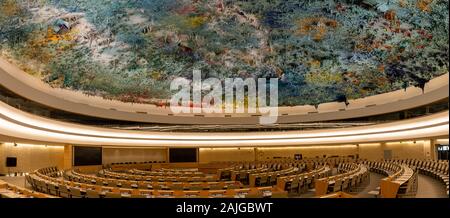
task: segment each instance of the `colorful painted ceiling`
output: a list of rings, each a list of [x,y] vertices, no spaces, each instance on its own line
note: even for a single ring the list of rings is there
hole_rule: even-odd
[[[448,0],[163,0],[30,0],[26,1],[0,0],[0,55],[14,62],[24,70],[53,86],[71,89],[111,99],[133,102],[150,102],[170,98],[169,84],[172,78],[181,77],[192,78],[192,70],[201,70],[204,77],[231,78],[279,78],[280,95],[279,100],[281,105],[299,105],[348,100],[393,91],[413,85],[421,87],[429,80],[448,71],[449,42],[448,37],[449,29]]]

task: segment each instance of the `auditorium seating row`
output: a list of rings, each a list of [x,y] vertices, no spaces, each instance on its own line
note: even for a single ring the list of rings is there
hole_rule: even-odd
[[[152,181],[133,180],[113,179],[103,178],[91,175],[87,175],[83,174],[73,171],[66,171],[64,174],[64,179],[70,181],[88,184],[92,184],[111,187],[132,188],[144,189],[161,190],[213,190],[234,189],[243,187],[242,183],[235,181],[206,182],[193,182],[174,180],[176,181],[166,181],[164,182],[160,181],[150,182]]]
[[[383,178],[380,183],[380,191],[372,191],[372,193],[379,196],[383,198],[394,198],[415,197],[417,192],[418,180],[418,176],[417,172],[414,167],[410,167],[397,161],[390,160],[383,162],[378,162],[364,161],[371,171],[388,176]]]
[[[154,163],[138,162],[136,163],[132,162],[128,164],[114,164],[116,165],[107,164],[103,166],[103,169],[109,169],[116,172],[126,172],[132,169],[140,170],[144,171],[159,172],[169,172],[172,170],[176,171],[176,169],[183,169],[178,171],[186,172],[185,168],[190,170],[187,171],[193,171],[190,169],[198,169],[197,172],[209,173],[214,172],[221,168],[230,167],[231,165],[220,163],[180,163],[178,164],[161,162],[163,163]]]
[[[358,191],[357,187],[367,184],[370,180],[370,175],[369,171],[366,166],[362,164],[350,163],[342,163],[338,165],[337,170],[338,174],[329,176],[324,178],[317,179],[315,182],[315,192],[316,196],[320,196],[341,191],[346,192],[354,192]]]
[[[161,170],[161,169],[153,171],[147,171],[136,169],[132,169],[125,172],[132,175],[149,176],[190,176],[188,177],[197,176],[204,176],[204,173],[202,172],[195,171],[175,170]]]
[[[398,172],[402,169],[401,165],[393,163],[387,161],[381,162],[363,161],[362,163],[368,166],[370,170],[371,171],[380,174],[388,176],[390,176]]]
[[[300,163],[296,162],[291,164],[287,163],[281,164],[277,164],[273,166],[261,165],[256,168],[245,169],[231,170],[230,173],[230,178],[231,180],[240,181],[244,184],[247,185],[251,183],[250,175],[253,174],[263,174],[272,172],[276,172],[281,170],[294,167],[294,168],[298,168],[298,172],[303,172],[306,168],[306,164],[304,163]]]
[[[162,181],[183,182],[213,182],[218,181],[216,175],[177,175],[177,176],[172,174],[168,175],[151,176],[149,175],[144,176],[140,175],[133,175],[126,173],[115,172],[111,171],[108,169],[104,169],[98,172],[98,177],[101,177],[119,179],[125,180],[148,181],[157,181],[164,182]]]
[[[235,163],[232,167],[222,168],[217,170],[217,176],[222,180],[237,180],[247,184],[249,183],[249,174],[256,173],[261,173],[266,172],[277,171],[291,167],[298,167],[303,164],[299,162],[295,161],[290,162],[286,161],[281,162],[267,161],[262,162],[240,163]]]
[[[0,198],[54,198],[56,197],[50,195],[37,192],[8,183],[4,181],[0,180]]]
[[[271,186],[276,185],[277,179],[278,177],[283,176],[287,176],[296,174],[301,173],[300,169],[295,167],[291,167],[289,168],[277,171],[249,174],[248,183],[250,187]]]
[[[316,168],[320,165],[326,164],[330,166],[336,166],[340,163],[356,162],[352,157],[331,157],[329,158],[314,158],[299,160],[290,159],[270,160],[266,161],[240,162],[216,162],[224,165],[228,165],[231,167],[222,168],[217,170],[218,178],[227,180],[232,179],[231,177],[232,171],[239,171],[239,173],[243,170],[248,170],[262,168],[269,168],[269,171],[274,171],[282,169],[282,168],[295,167],[305,170],[307,169],[311,170]]]
[[[197,168],[159,168],[161,169],[157,169],[154,171],[167,172],[197,172],[200,170]]]
[[[166,161],[147,161],[143,162],[121,162],[111,163],[108,165],[123,165],[138,164],[144,164],[159,163],[166,163]]]
[[[298,195],[306,192],[309,188],[314,186],[315,179],[322,178],[331,174],[331,170],[328,165],[324,165],[311,171],[298,174],[294,175],[285,176],[281,176],[277,178],[277,187],[281,190],[285,190],[290,194],[294,194]]]
[[[249,176],[250,174],[263,173],[268,172],[270,169],[266,167],[260,167],[262,168],[249,169],[231,170],[230,173],[230,179],[233,181],[240,181],[244,184],[247,184],[248,186]],[[221,178],[224,179],[226,178]]]
[[[393,160],[399,163],[405,164],[411,167],[415,167],[418,171],[420,173],[434,178],[442,182],[446,187],[447,195],[449,195],[449,161],[447,160],[441,160],[437,161],[433,160],[429,160],[409,159],[405,159],[401,160]]]
[[[425,166],[421,167],[417,167],[417,168],[421,174],[427,175],[439,180],[443,183],[445,184],[446,188],[447,195],[449,195],[449,180],[448,161],[446,164],[438,163],[434,163],[426,164]]]
[[[241,161],[237,162],[233,161],[227,161],[213,162],[218,163],[224,165],[228,165],[232,168],[245,169],[249,169],[256,168],[256,166],[260,166],[264,164],[268,165],[273,164],[307,164],[311,167],[314,167],[316,165],[322,165],[326,163],[331,166],[335,166],[340,163],[344,163],[355,162],[355,159],[352,157],[329,157],[325,158],[307,158],[299,160],[292,159],[288,158],[284,159],[266,160],[254,161]],[[296,165],[291,165],[294,166]]]
[[[278,198],[287,197],[287,192],[281,191],[274,187],[245,188],[222,190],[204,190],[194,191],[172,190],[152,190],[132,189],[113,187],[109,187],[97,185],[92,185],[70,181],[66,181],[61,178],[56,178],[45,175],[37,171],[35,171],[26,177],[26,179],[31,185],[33,189],[43,193],[47,193],[54,196],[58,196],[66,198],[261,198],[265,197]]]
[[[38,173],[39,172],[42,174],[52,177],[58,177],[62,175],[62,172],[57,169],[57,167],[48,167],[46,168],[38,169]]]

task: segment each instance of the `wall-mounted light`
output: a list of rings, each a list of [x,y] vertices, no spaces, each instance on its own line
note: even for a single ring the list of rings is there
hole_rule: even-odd
[[[15,148],[16,146],[17,148],[18,144],[14,142],[14,144],[13,142]]]

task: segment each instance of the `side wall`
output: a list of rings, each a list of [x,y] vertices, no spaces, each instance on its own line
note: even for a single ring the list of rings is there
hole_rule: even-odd
[[[217,161],[251,161],[255,160],[255,149],[253,148],[200,148],[199,151],[199,162],[201,163],[205,163]]]
[[[301,154],[305,158],[325,157],[336,156],[354,156],[358,155],[360,159],[377,160],[382,160],[385,156],[385,152],[390,153],[392,158],[401,159],[429,159],[434,158],[435,148],[431,140],[427,140],[423,141],[416,141],[384,143],[363,144],[355,145],[320,146],[318,146],[271,148],[200,148],[199,153],[199,162],[204,163],[215,161],[244,161],[265,160],[277,158],[294,158],[294,154]]]
[[[134,148],[103,148],[103,164],[123,162],[135,162],[158,161],[167,161],[167,149],[165,148],[158,149]]]
[[[19,144],[18,143],[16,147],[13,143],[0,143],[0,174],[6,174],[9,172],[29,172],[41,168],[52,166],[56,166],[61,169],[64,167],[64,146],[53,146],[37,145]],[[12,167],[8,169],[6,166],[6,157],[17,157],[17,167]]]
[[[316,146],[296,147],[274,148],[258,148],[257,159],[260,160],[264,160],[276,158],[294,158],[294,155],[301,154],[303,158],[314,158],[318,157],[321,158],[325,156],[327,157],[334,156],[349,156],[351,155],[356,156],[358,153],[358,147],[355,145],[343,145],[341,146]]]

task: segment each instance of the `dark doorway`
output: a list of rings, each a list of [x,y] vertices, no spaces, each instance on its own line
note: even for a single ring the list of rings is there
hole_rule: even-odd
[[[437,145],[438,159],[441,160],[449,160],[449,146],[448,144],[446,145]]]

